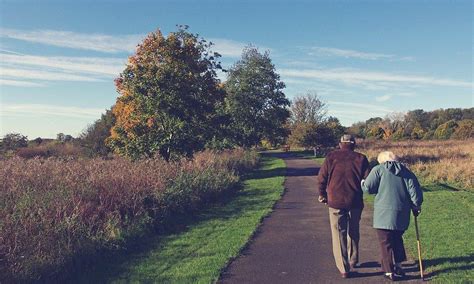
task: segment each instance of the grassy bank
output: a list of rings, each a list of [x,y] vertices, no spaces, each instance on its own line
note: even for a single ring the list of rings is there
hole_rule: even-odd
[[[182,228],[176,233],[146,240],[145,248],[140,249],[130,255],[119,257],[94,271],[90,272],[78,281],[85,282],[114,282],[118,283],[141,282],[168,283],[210,283],[218,279],[222,269],[236,256],[249,240],[264,216],[270,213],[273,206],[283,193],[284,170],[285,171],[283,160],[279,159],[264,157],[260,169],[247,176],[242,190],[227,203],[214,206],[196,215],[181,222]]]
[[[474,279],[474,240],[473,236],[474,220],[474,193],[470,192],[441,190],[424,191],[425,202],[423,206],[423,212],[418,218],[419,226],[425,270],[425,275],[430,279],[437,283],[471,283]],[[414,222],[412,218],[410,227],[405,235],[405,245],[412,256],[416,260],[417,252],[415,230]],[[426,187],[427,190],[433,189],[433,187]]]

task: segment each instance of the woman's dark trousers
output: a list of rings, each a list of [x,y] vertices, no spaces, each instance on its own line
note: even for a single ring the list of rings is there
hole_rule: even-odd
[[[390,230],[380,229],[376,229],[380,245],[381,252],[382,258],[382,269],[387,273],[394,273],[394,263],[398,263],[402,262],[406,260],[406,255],[404,247],[402,235],[403,235],[404,231]]]

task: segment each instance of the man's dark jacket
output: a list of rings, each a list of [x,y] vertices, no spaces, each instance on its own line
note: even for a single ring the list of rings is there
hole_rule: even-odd
[[[342,148],[328,153],[318,175],[320,196],[326,197],[330,208],[341,209],[363,208],[363,204],[361,184],[361,180],[365,178],[369,173],[369,164],[367,158],[363,155],[348,148],[344,144]]]

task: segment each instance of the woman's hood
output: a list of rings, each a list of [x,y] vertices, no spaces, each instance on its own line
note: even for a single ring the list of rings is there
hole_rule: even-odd
[[[402,173],[403,169],[403,165],[400,163],[396,161],[388,161],[384,163],[383,166],[384,167],[390,172],[395,175],[398,176]]]

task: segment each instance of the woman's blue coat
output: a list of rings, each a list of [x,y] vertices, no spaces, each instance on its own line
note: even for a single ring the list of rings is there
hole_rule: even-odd
[[[407,229],[409,225],[411,209],[415,206],[420,207],[423,201],[423,195],[418,181],[415,175],[401,163],[393,161],[388,161],[373,168],[369,175],[362,183],[362,190],[371,194],[375,194],[374,209],[373,227],[378,229],[399,230],[403,231]]]

